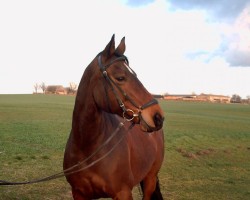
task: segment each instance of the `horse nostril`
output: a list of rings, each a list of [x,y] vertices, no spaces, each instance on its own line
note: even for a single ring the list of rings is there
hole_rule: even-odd
[[[161,128],[163,125],[164,118],[158,113],[157,112],[154,116],[154,121],[155,125],[157,128]]]

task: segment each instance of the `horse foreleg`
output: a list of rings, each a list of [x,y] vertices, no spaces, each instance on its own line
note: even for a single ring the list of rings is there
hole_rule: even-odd
[[[163,199],[162,195],[160,191],[160,187],[158,178],[154,176],[155,177],[147,177],[140,183],[143,193],[143,200],[163,200]]]

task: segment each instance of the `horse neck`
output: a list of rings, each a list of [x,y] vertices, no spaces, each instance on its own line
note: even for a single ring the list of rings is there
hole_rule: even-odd
[[[90,84],[89,79],[89,75],[84,73],[84,74],[79,86],[78,91],[75,102],[75,105],[73,113],[72,126],[72,133],[73,139],[75,143],[81,146],[85,146],[85,147],[97,142],[100,138],[101,137],[100,130],[102,130],[105,123],[104,123],[102,111],[99,110],[94,101],[92,93],[92,87],[88,84]]]

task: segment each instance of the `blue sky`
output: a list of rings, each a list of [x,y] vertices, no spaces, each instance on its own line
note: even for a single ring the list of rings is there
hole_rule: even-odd
[[[34,91],[33,84],[43,82],[47,85],[56,84],[68,86],[70,81],[78,84],[85,68],[99,52],[103,49],[115,32],[117,45],[125,35],[127,48],[126,53],[130,61],[131,67],[135,70],[143,84],[151,93],[210,93],[226,95],[238,94],[244,97],[250,94],[250,0],[244,0],[213,0],[209,1],[201,0],[147,0],[143,1],[123,0],[94,0],[84,1],[46,0],[42,1],[32,0],[12,0],[0,1],[0,94],[13,93],[30,93]]]

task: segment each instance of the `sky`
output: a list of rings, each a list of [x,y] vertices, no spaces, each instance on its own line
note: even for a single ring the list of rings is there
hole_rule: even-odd
[[[40,1],[36,0],[0,0],[0,94],[25,94],[34,92],[34,84],[43,82],[47,85],[58,85],[69,86],[70,81],[78,84],[86,67],[99,52],[103,50],[114,33],[117,46],[124,35],[126,39],[126,50],[125,54],[128,58],[132,69],[137,73],[138,77],[144,85],[151,93],[160,94],[178,94],[205,93],[231,96],[237,94],[244,98],[250,94],[250,0],[160,0],[49,0]]]

